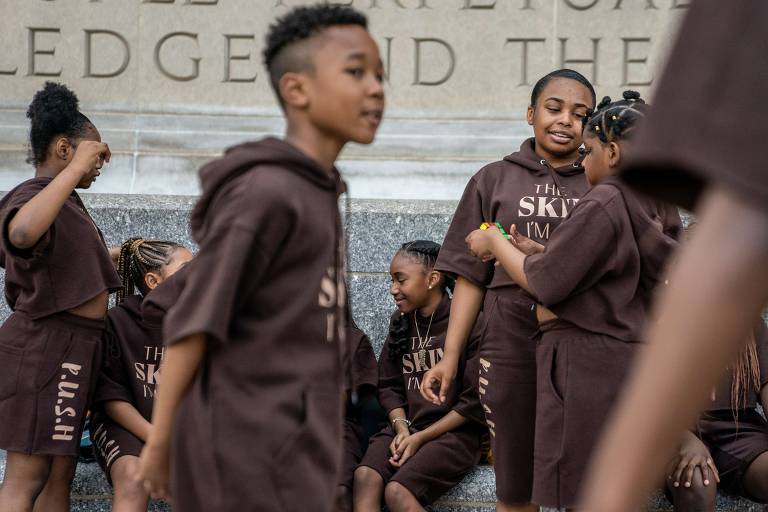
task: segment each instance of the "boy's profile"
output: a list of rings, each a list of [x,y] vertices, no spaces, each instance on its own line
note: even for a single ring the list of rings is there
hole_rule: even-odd
[[[348,7],[321,5],[294,9],[270,26],[263,57],[287,123],[285,139],[270,138],[233,147],[200,170],[202,196],[192,212],[191,228],[200,248],[178,301],[165,318],[164,337],[167,345],[162,380],[153,414],[153,431],[141,456],[139,477],[152,495],[171,495],[175,510],[187,511],[282,510],[302,510],[311,496],[313,509],[331,511],[340,463],[343,377],[342,335],[345,306],[343,235],[337,201],[345,186],[333,164],[346,142],[371,143],[383,113],[382,62],[363,15]]]

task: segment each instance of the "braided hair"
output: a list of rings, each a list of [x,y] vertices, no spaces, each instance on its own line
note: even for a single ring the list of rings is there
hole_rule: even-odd
[[[426,240],[416,240],[403,244],[395,255],[405,255],[421,264],[427,272],[431,271],[434,267],[438,257],[441,245],[435,242]],[[408,336],[411,320],[409,315],[402,314],[390,323],[388,345],[390,358],[395,359],[401,357],[408,347]],[[455,286],[455,280],[443,273],[440,285],[444,293],[452,294]]]
[[[605,143],[628,139],[639,121],[645,116],[649,107],[636,91],[626,90],[623,94],[623,100],[612,101],[609,96],[605,96],[592,112],[588,112],[588,118],[583,124],[584,133],[591,133],[597,136],[601,142]]]
[[[142,296],[149,292],[144,277],[149,272],[157,271],[169,263],[174,251],[184,246],[174,242],[159,240],[146,240],[140,237],[133,237],[125,241],[121,246],[117,267],[118,272],[122,281],[122,289],[117,292],[117,303],[122,302],[126,296],[134,294],[137,289]]]

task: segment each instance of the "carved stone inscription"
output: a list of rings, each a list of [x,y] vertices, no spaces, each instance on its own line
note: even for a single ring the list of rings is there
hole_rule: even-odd
[[[539,76],[557,67],[572,67],[584,73],[600,89],[613,94],[625,87],[642,89],[651,85],[673,36],[673,30],[690,0],[342,0],[331,3],[353,6],[369,16],[371,32],[379,44],[387,80],[389,104],[395,108],[457,112],[517,111],[523,107],[531,86]],[[295,6],[310,3],[302,0],[4,0],[0,9],[4,29],[0,39],[6,49],[0,56],[0,86],[17,102],[26,101],[44,77],[65,81],[78,90],[84,88],[98,91],[98,98],[86,96],[86,100],[118,104],[141,100],[150,105],[163,103],[242,106],[274,105],[261,61],[264,35],[271,20]],[[93,88],[96,82],[110,85]]]

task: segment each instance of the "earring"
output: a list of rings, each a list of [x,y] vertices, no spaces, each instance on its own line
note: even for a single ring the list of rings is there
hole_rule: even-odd
[[[429,285],[428,289],[430,290],[434,287],[432,285]]]

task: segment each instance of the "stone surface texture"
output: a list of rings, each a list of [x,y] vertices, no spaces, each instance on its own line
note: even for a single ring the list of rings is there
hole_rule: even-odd
[[[28,126],[24,113],[33,95],[47,79],[65,82],[79,94],[83,111],[94,121],[116,156],[95,186],[97,192],[148,194],[197,194],[196,169],[231,144],[283,132],[283,122],[261,63],[264,36],[270,21],[306,0],[3,0],[0,4],[0,43],[6,50],[0,58],[0,187],[5,190],[32,172],[25,162]],[[468,177],[483,165],[517,149],[531,131],[524,121],[532,84],[545,73],[562,66],[578,69],[596,84],[598,95],[618,95],[626,87],[650,94],[688,0],[342,0],[368,15],[372,35],[379,44],[386,73],[387,112],[375,143],[367,147],[349,145],[340,162],[354,197],[458,199]]]

